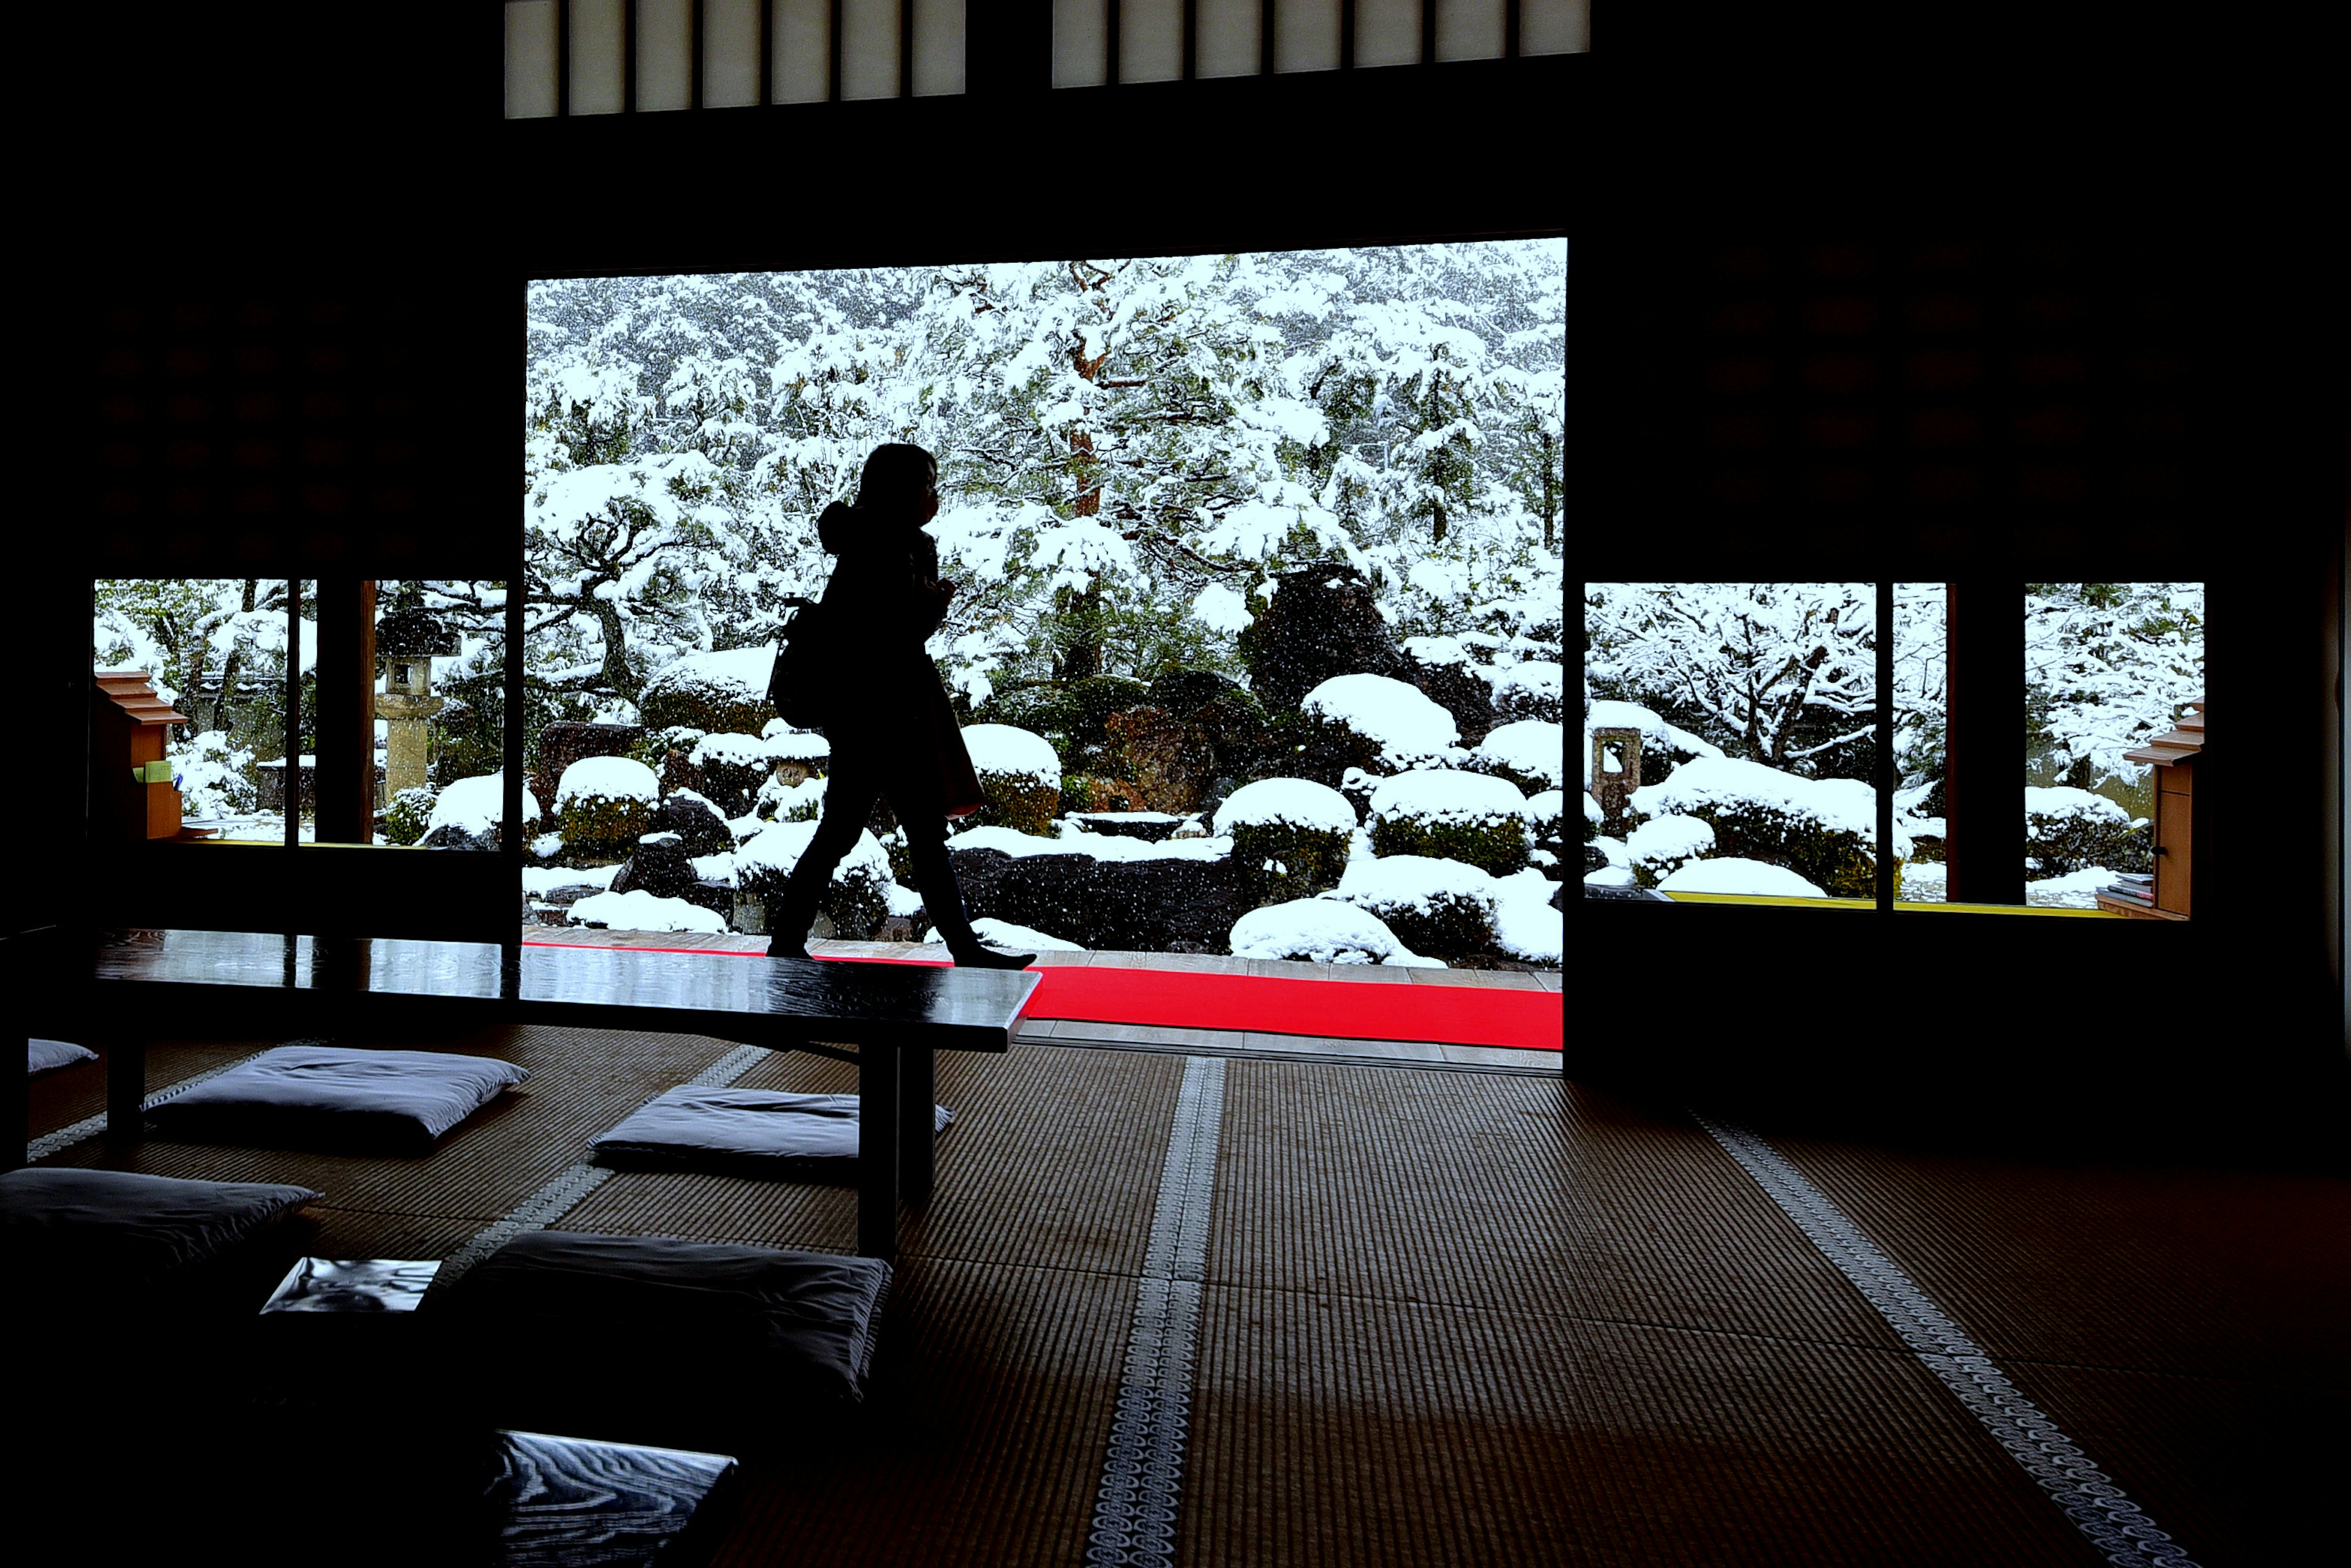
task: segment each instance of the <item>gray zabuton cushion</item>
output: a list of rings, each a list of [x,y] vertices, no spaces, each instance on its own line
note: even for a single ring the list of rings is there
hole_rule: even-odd
[[[716,1087],[684,1086],[667,1091],[593,1141],[594,1157],[601,1164],[632,1169],[684,1170],[777,1179],[799,1178],[854,1182],[859,1145],[859,1097],[852,1094],[805,1094]],[[950,1110],[935,1105],[935,1132],[944,1131],[953,1119]]]
[[[876,1317],[891,1275],[880,1260],[662,1239],[540,1230],[520,1234],[423,1304],[419,1315],[467,1334],[475,1328],[495,1331],[500,1343],[532,1345],[534,1364],[549,1369],[562,1388],[594,1393],[599,1383],[643,1385],[646,1367],[679,1398],[715,1393],[730,1401],[800,1397],[824,1402],[862,1402],[872,1354]]]
[[[84,1047],[72,1043],[46,1039],[31,1038],[28,1041],[28,1077],[81,1062],[96,1060],[96,1053]]]
[[[416,1051],[352,1049],[320,1045],[287,1045],[271,1050],[146,1111],[162,1136],[186,1141],[312,1147],[336,1152],[427,1152],[441,1134],[529,1074],[527,1069],[496,1059]]]
[[[0,1256],[13,1291],[30,1285],[50,1295],[68,1294],[89,1304],[103,1293],[145,1291],[182,1272],[201,1268],[238,1249],[282,1217],[323,1195],[294,1185],[187,1180],[125,1172],[53,1167],[19,1169],[0,1176]]]

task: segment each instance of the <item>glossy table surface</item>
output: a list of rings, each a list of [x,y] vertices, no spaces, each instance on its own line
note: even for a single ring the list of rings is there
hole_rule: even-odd
[[[664,1029],[763,1042],[793,1035],[846,1044],[921,1045],[937,1048],[1003,1051],[1040,979],[1034,972],[568,946],[514,946],[463,942],[142,929],[101,934],[89,974],[107,991],[133,987],[269,992],[352,1003],[396,998],[507,1011],[517,1021],[569,1022],[590,1027]]]

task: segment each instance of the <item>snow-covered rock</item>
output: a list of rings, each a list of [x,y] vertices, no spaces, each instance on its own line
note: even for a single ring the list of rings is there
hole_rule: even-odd
[[[769,723],[764,731],[763,741],[768,757],[773,761],[797,763],[812,770],[821,770],[830,759],[830,742],[824,736],[792,728],[778,719]]]
[[[1486,768],[1507,778],[1529,793],[1564,789],[1564,728],[1552,721],[1523,720],[1499,726],[1490,730],[1475,753]]]
[[[1635,877],[1629,867],[1611,864],[1586,873],[1582,880],[1587,885],[1611,887],[1631,887],[1636,885]]]
[[[1228,945],[1235,956],[1343,964],[1383,964],[1415,957],[1378,917],[1352,905],[1324,898],[1308,898],[1266,905],[1245,914],[1231,928]]]
[[[1185,861],[1217,861],[1232,853],[1232,840],[1227,837],[1152,841],[1079,831],[1050,838],[1000,827],[984,826],[966,830],[949,841],[953,850],[992,849],[1014,857],[1079,854],[1098,862]]]
[[[1827,896],[1822,889],[1788,869],[1762,862],[1733,856],[1690,862],[1658,883],[1659,892],[1820,898]]]
[[[1336,890],[1322,895],[1375,915],[1404,943],[1422,953],[1459,954],[1482,950],[1493,943],[1499,900],[1496,879],[1476,867],[1459,861],[1415,855],[1397,855],[1349,862]]]
[[[1364,752],[1350,760],[1377,771],[1409,769],[1452,759],[1458,749],[1458,729],[1453,716],[1417,688],[1403,681],[1374,674],[1358,674],[1334,676],[1311,688],[1300,705],[1303,716],[1339,727],[1363,741]]]
[[[1217,809],[1212,824],[1217,834],[1229,834],[1238,826],[1284,826],[1328,831],[1352,831],[1360,821],[1353,805],[1339,791],[1307,779],[1277,778],[1254,780],[1233,791]]]
[[[682,898],[660,896],[640,890],[622,893],[600,893],[580,899],[569,908],[572,924],[622,930],[668,932],[722,933],[728,929],[725,919]]]
[[[453,843],[459,834],[483,848],[495,848],[500,835],[505,795],[501,772],[451,781],[434,799],[421,842],[435,848],[435,832],[441,832],[440,843]],[[521,795],[525,831],[538,824],[541,814],[538,801],[527,787]]]

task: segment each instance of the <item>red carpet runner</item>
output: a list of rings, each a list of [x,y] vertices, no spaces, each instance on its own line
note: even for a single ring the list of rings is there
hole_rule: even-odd
[[[1035,968],[1041,981],[1026,1015],[1037,1019],[1400,1041],[1434,1041],[1552,1051],[1562,1050],[1563,997],[1562,992],[1402,982],[1326,981],[1119,967],[1049,965]],[[753,956],[685,948],[637,948],[641,951],[708,952],[720,956]],[[935,960],[845,959],[837,961],[932,963]]]

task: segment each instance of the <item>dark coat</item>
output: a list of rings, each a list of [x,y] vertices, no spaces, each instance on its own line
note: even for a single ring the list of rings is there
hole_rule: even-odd
[[[862,520],[827,531],[821,542],[839,557],[821,602],[832,643],[832,686],[824,729],[836,753],[853,752],[879,758],[886,768],[934,768],[944,790],[946,816],[961,816],[986,804],[944,685],[924,645],[944,619],[947,601],[939,593],[936,542],[920,530],[888,530]]]

